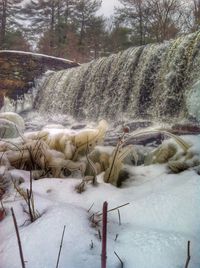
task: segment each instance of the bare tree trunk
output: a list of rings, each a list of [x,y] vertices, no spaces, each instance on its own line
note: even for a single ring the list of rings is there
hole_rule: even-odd
[[[200,25],[200,0],[193,0],[194,5],[194,9],[193,13],[194,17],[194,29],[195,31],[198,30],[198,29]]]
[[[83,43],[84,36],[85,24],[85,18],[83,13],[82,15],[81,27],[80,34],[80,45],[84,44]]]
[[[141,3],[142,5],[141,0],[139,0],[139,23],[140,39],[140,45],[144,45],[145,44],[144,37],[144,24],[143,26],[144,21],[142,9]]]
[[[51,17],[50,32],[50,47],[53,48],[54,46],[54,40],[55,24],[55,5],[53,0],[51,3]]]

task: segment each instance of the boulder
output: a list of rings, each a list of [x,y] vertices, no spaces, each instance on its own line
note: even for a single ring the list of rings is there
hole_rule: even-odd
[[[0,113],[0,119],[5,119],[9,121],[10,121],[15,124],[20,132],[24,132],[25,126],[25,125],[24,121],[22,117],[16,113],[12,112],[2,112],[4,113]]]
[[[19,137],[20,133],[20,131],[17,125],[11,121],[6,119],[0,118],[0,139],[16,138]]]

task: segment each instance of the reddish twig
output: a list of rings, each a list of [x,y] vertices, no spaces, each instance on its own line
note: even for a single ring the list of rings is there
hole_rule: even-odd
[[[103,217],[102,234],[102,246],[101,263],[101,268],[106,268],[106,258],[107,258],[106,254],[107,238],[107,211],[108,203],[105,201],[103,205],[103,214],[102,212]]]
[[[18,244],[20,255],[21,262],[22,266],[22,268],[25,268],[25,263],[24,261],[22,247],[21,242],[19,234],[19,232],[16,219],[13,208],[11,208],[12,215],[14,224],[17,237]]]

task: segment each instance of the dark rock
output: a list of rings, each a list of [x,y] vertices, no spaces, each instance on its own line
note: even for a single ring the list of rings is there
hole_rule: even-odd
[[[14,123],[6,119],[0,118],[0,139],[6,139],[19,137],[20,130],[17,127]]]
[[[82,129],[86,127],[86,124],[77,124],[79,125],[75,125],[70,128],[74,130]]]
[[[178,135],[191,134],[199,134],[200,132],[200,125],[198,124],[193,124],[187,123],[189,124],[176,124],[172,126],[171,132]]]
[[[131,130],[129,131],[133,131],[139,128],[146,128],[152,125],[152,122],[150,121],[136,121],[128,122],[128,123],[124,121],[118,121],[114,123],[113,127],[116,128],[120,126],[120,127],[122,131],[124,127],[127,127]]]
[[[152,122],[150,121],[138,121],[134,122],[131,122],[124,125],[128,127],[129,127],[130,131],[133,131],[139,128],[146,128],[152,125]]]

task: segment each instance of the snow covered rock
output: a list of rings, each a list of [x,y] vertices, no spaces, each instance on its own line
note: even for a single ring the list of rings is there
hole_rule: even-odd
[[[15,138],[19,136],[19,131],[17,126],[12,122],[6,119],[4,119],[0,118],[0,136],[1,140],[2,138],[4,139],[11,138]]]
[[[19,134],[24,132],[25,126],[23,118],[17,114],[12,112],[6,112],[4,113],[0,113],[0,138],[15,138],[19,136]]]
[[[17,125],[18,128],[22,131],[24,131],[25,127],[25,125],[24,121],[22,117],[16,113],[12,112],[3,112],[5,113],[0,113],[0,118],[6,119],[12,122]]]

